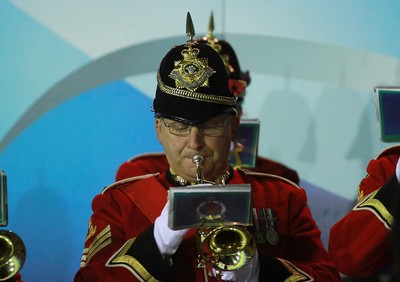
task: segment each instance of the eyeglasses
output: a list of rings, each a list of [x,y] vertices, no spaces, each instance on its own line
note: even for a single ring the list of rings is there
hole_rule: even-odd
[[[202,135],[210,136],[214,137],[223,136],[224,128],[230,120],[231,115],[227,115],[224,120],[214,121],[207,121],[197,125],[191,125],[179,122],[172,122],[168,124],[165,121],[161,116],[160,118],[164,125],[164,126],[168,128],[170,133],[174,135],[184,137],[188,136],[191,132],[192,127],[196,127]]]

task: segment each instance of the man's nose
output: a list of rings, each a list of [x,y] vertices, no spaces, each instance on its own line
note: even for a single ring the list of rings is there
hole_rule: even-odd
[[[188,147],[194,150],[198,150],[203,148],[205,145],[204,141],[204,137],[201,133],[199,129],[197,127],[193,126],[191,129],[191,131],[188,137]]]

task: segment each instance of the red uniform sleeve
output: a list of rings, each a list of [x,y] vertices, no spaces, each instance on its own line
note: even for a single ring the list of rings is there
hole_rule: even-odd
[[[329,251],[331,256],[341,273],[353,277],[368,277],[374,274],[383,267],[390,265],[391,260],[390,241],[389,237],[393,218],[391,213],[393,204],[398,196],[399,186],[395,178],[393,178],[396,163],[398,159],[398,154],[393,155],[388,155],[377,159],[371,160],[367,167],[367,175],[360,183],[358,190],[358,201],[354,207],[344,218],[339,221],[331,228],[329,242]]]
[[[163,275],[169,271],[170,266],[164,261],[159,252],[155,243],[152,230],[152,222],[144,215],[142,210],[130,200],[124,192],[116,188],[111,194],[107,192],[96,196],[92,204],[93,214],[90,219],[88,231],[86,239],[80,268],[74,279],[75,282],[97,282],[101,281],[105,282],[126,281],[150,281],[163,280]]]

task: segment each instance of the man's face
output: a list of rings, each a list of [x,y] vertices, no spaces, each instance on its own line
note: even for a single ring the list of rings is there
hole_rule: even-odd
[[[196,181],[196,167],[192,159],[193,156],[199,154],[205,158],[202,167],[203,174],[206,180],[214,181],[224,172],[227,167],[231,142],[238,128],[239,122],[239,118],[228,114],[224,114],[212,118],[201,124],[191,127],[186,124],[176,122],[172,120],[164,118],[156,118],[156,132],[158,140],[162,145],[169,163],[176,174],[190,181]],[[212,134],[212,129],[214,126],[218,127],[222,126],[220,134]],[[174,133],[184,132],[186,136],[178,136],[171,133],[170,130]]]

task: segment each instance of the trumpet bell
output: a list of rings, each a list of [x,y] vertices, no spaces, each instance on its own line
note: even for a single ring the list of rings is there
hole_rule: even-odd
[[[215,230],[211,234],[209,240],[209,244],[211,249],[214,253],[226,255],[232,255],[243,250],[246,246],[248,240],[246,234],[237,228],[233,227],[227,227],[223,228],[219,228]]]
[[[4,230],[0,230],[0,281],[4,281],[14,276],[19,272],[23,265],[25,261],[26,255],[26,251],[25,246],[23,242],[19,236],[11,231]]]
[[[236,225],[229,225],[223,224],[223,220],[221,216],[217,217],[211,214],[211,218],[205,217],[199,218],[207,223],[207,220],[220,221],[220,225],[217,227],[206,227],[203,221],[202,225],[197,230],[198,256],[197,267],[209,269],[210,265],[217,272],[217,279],[222,271],[231,271],[239,269],[247,265],[254,257],[257,251],[255,242],[252,236],[247,230]],[[193,155],[192,160],[196,166],[196,179],[198,184],[207,183],[216,184],[213,182],[205,180],[202,171],[202,164],[205,158],[201,155]]]
[[[250,260],[254,257],[256,250],[255,242],[251,234],[247,230],[234,226],[223,226],[214,229],[204,237],[202,248],[202,252],[204,260],[212,265],[216,269],[227,271],[237,270],[248,264]]]

